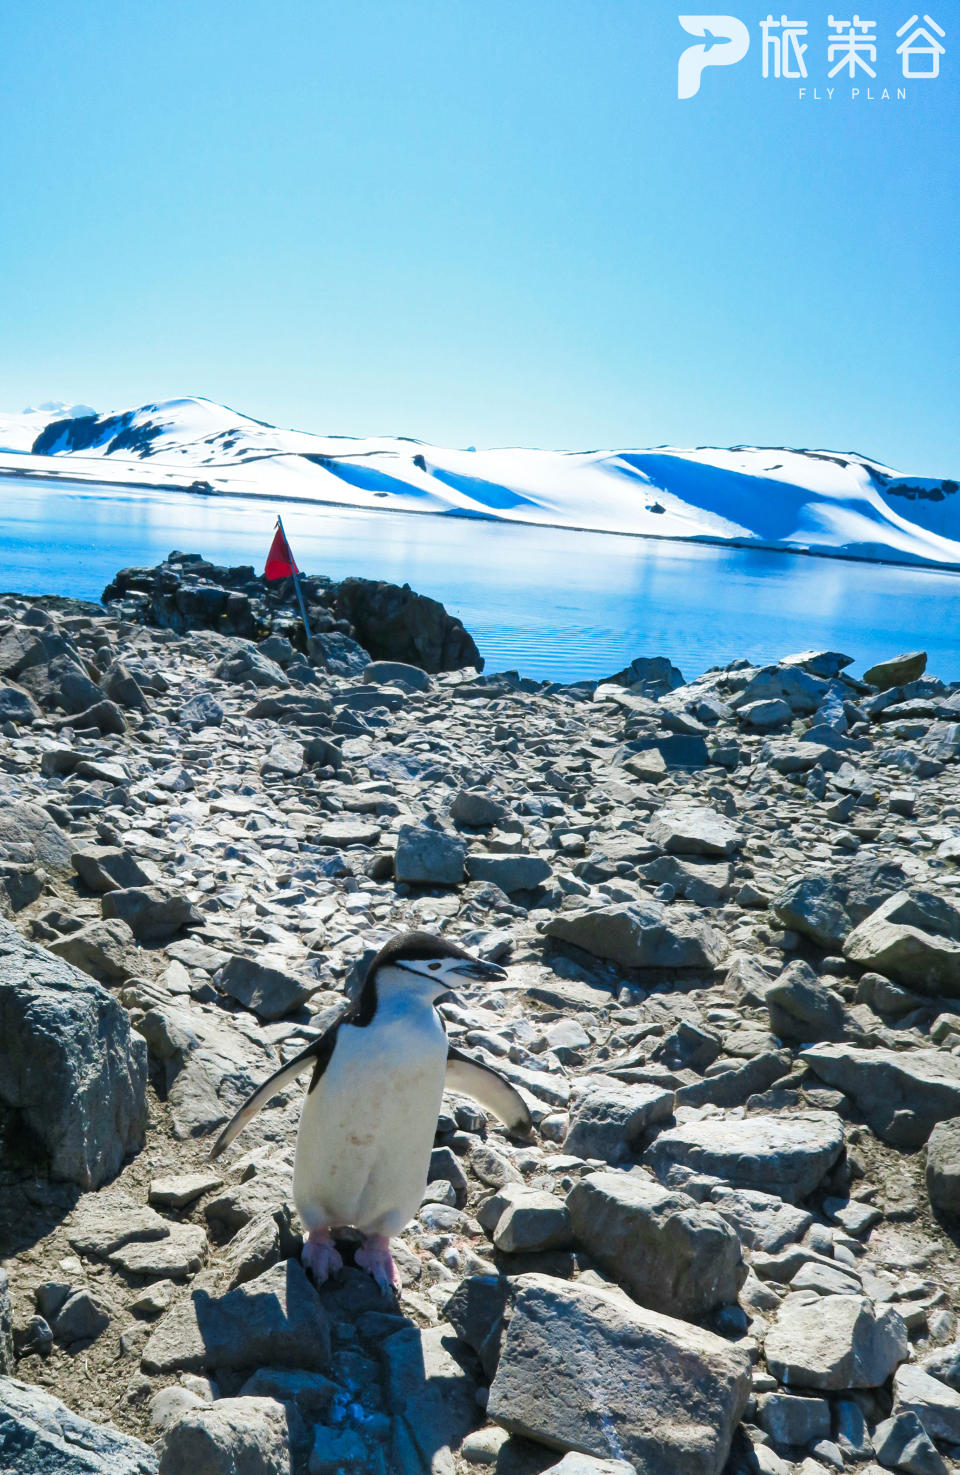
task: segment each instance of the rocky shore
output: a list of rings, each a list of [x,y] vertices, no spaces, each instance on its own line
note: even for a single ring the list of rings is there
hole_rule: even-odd
[[[919,652],[850,678],[842,653],[808,651],[760,669],[741,661],[687,683],[666,658],[641,658],[606,682],[564,686],[481,671],[476,645],[436,602],[389,585],[305,579],[316,638],[302,643],[288,591],[179,553],[155,570],[120,573],[100,604],[0,596],[0,1471],[46,1475],[694,1475],[827,1475],[834,1471],[939,1475],[960,1465],[960,689],[928,676]],[[504,1072],[525,1096],[536,1126],[530,1141],[511,1140],[471,1102],[445,1097],[425,1202],[393,1248],[404,1290],[396,1303],[351,1265],[318,1290],[302,1267],[290,1172],[302,1085],[290,1086],[212,1168],[206,1158],[215,1134],[252,1088],[310,1039],[387,935],[413,925],[445,932],[507,969],[507,979],[442,1007],[451,1039]]]

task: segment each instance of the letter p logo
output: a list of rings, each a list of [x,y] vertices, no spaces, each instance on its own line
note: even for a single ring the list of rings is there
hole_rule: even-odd
[[[681,26],[691,35],[704,38],[701,42],[686,48],[680,56],[678,66],[678,99],[689,99],[699,91],[702,71],[709,66],[727,66],[739,62],[747,53],[750,42],[749,32],[745,24],[737,18],[727,15],[679,15],[678,19]]]

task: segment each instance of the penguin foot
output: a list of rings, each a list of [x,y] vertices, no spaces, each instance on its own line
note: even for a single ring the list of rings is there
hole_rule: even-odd
[[[388,1236],[374,1234],[365,1237],[364,1244],[354,1255],[355,1263],[369,1272],[382,1291],[386,1294],[392,1292],[399,1297],[402,1287],[400,1277],[390,1253]]]
[[[303,1247],[301,1258],[303,1265],[312,1272],[316,1282],[321,1285],[333,1274],[342,1269],[343,1261],[333,1242],[331,1231],[327,1228],[310,1231]]]

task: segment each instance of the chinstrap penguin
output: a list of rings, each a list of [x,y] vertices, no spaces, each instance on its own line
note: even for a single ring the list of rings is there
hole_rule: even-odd
[[[343,1266],[333,1233],[352,1226],[364,1237],[354,1261],[371,1273],[381,1288],[399,1291],[400,1283],[389,1249],[389,1239],[415,1216],[426,1188],[429,1165],[444,1089],[467,1095],[495,1114],[514,1135],[529,1135],[531,1116],[521,1096],[502,1076],[451,1046],[435,1005],[464,979],[497,980],[507,976],[500,966],[478,960],[450,940],[424,932],[409,932],[390,940],[373,959],[356,1000],[345,1006],[309,1046],[267,1080],[248,1100],[218,1137],[209,1157],[216,1158],[269,1100],[309,1066],[313,1072],[301,1113],[294,1166],[294,1202],[308,1232],[301,1258],[320,1283]]]

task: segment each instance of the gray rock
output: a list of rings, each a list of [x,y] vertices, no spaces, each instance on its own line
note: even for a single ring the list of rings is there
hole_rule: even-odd
[[[658,697],[686,685],[682,673],[665,656],[655,657],[637,657],[627,667],[602,681],[600,688],[601,693],[605,684],[613,684],[636,690],[646,696]]]
[[[493,1240],[497,1248],[506,1253],[536,1252],[569,1247],[573,1240],[569,1213],[563,1201],[548,1192],[526,1188],[516,1190],[493,1231]]]
[[[456,886],[463,881],[466,848],[463,841],[456,835],[426,826],[403,825],[399,831],[395,862],[396,881],[417,884]]]
[[[782,727],[792,719],[792,711],[788,703],[781,698],[774,697],[747,703],[737,709],[736,714],[738,720],[745,726],[759,732],[770,732]]]
[[[260,1019],[267,1021],[278,1019],[298,1009],[308,1000],[316,985],[278,968],[267,966],[254,959],[235,955],[215,975],[214,982],[220,989],[257,1014]]]
[[[833,878],[822,876],[800,878],[790,883],[773,898],[771,908],[782,925],[809,937],[823,948],[839,948],[851,929],[851,923]]]
[[[936,1210],[953,1216],[960,1215],[960,1116],[939,1122],[934,1126],[927,1143],[926,1158],[926,1184],[931,1204]]]
[[[883,692],[919,679],[926,669],[927,656],[925,652],[918,651],[900,655],[887,661],[879,663],[871,667],[864,673],[863,680]]]
[[[13,1313],[7,1272],[0,1267],[0,1377],[5,1376],[13,1371],[15,1359],[13,1336]]]
[[[28,802],[5,804],[0,811],[0,858],[24,861],[52,873],[68,872],[71,867],[72,847],[68,838],[41,806]]]
[[[717,1212],[733,1226],[741,1242],[747,1248],[773,1254],[802,1239],[813,1222],[813,1215],[787,1203],[776,1195],[756,1190],[732,1189],[719,1185],[712,1188],[710,1197]]]
[[[791,667],[798,666],[815,677],[830,680],[838,676],[841,671],[853,663],[854,657],[849,657],[840,652],[807,650],[803,652],[785,657],[779,662],[782,667]]]
[[[498,886],[508,895],[521,890],[533,890],[545,883],[552,876],[549,861],[540,856],[517,853],[495,853],[471,852],[466,856],[465,865],[467,875],[472,880],[490,882]]]
[[[730,856],[742,843],[742,833],[732,821],[709,807],[684,803],[666,805],[658,811],[647,827],[647,837],[666,851],[677,854],[712,856]]]
[[[50,943],[49,951],[95,978],[109,982],[122,981],[134,976],[138,970],[137,946],[132,930],[127,923],[116,919],[95,921]]]
[[[122,707],[137,710],[147,710],[148,702],[145,694],[139,683],[122,661],[117,660],[107,670],[101,682],[102,689],[107,697]]]
[[[545,931],[548,936],[572,944],[597,957],[608,959],[626,968],[687,968],[711,970],[723,960],[727,951],[726,940],[719,931],[703,921],[675,915],[658,902],[645,900],[634,904],[619,904],[558,913],[548,921]]]
[[[830,1404],[825,1398],[802,1396],[780,1393],[766,1393],[758,1398],[757,1423],[780,1446],[806,1446],[821,1438],[829,1437],[831,1430]]]
[[[186,1207],[205,1194],[220,1186],[222,1182],[221,1176],[214,1171],[181,1174],[153,1180],[150,1185],[148,1198],[150,1205],[159,1208],[180,1210]]]
[[[257,1397],[234,1397],[186,1409],[166,1427],[159,1444],[159,1475],[231,1475],[290,1475],[293,1462],[289,1407],[271,1398]]]
[[[911,1409],[902,1409],[899,1413],[877,1425],[873,1435],[874,1448],[878,1461],[884,1468],[902,1471],[907,1475],[948,1475],[948,1467],[936,1448],[916,1413]]]
[[[175,1136],[182,1138],[204,1135],[225,1122],[280,1063],[258,1027],[244,1030],[234,1022],[228,1025],[219,1013],[169,1004],[152,1008],[139,1023],[139,1031],[146,1038],[151,1054],[163,1065],[168,1104],[171,1111]]]
[[[920,992],[960,997],[960,911],[944,899],[930,892],[918,890],[913,892],[901,891],[886,900],[847,937],[843,949],[845,956],[862,967],[872,969]]]
[[[564,1142],[564,1150],[579,1157],[617,1163],[627,1159],[649,1128],[670,1118],[673,1111],[673,1093],[651,1084],[628,1085],[609,1078],[590,1083],[575,1096],[570,1109],[568,1127]]]
[[[827,682],[812,675],[800,667],[780,665],[761,668],[755,672],[731,701],[731,705],[738,710],[757,701],[783,700],[795,716],[810,716],[817,710],[829,690]]]
[[[362,678],[364,683],[400,685],[418,691],[427,691],[432,687],[431,676],[420,667],[397,661],[372,661],[365,667]]]
[[[776,1322],[767,1335],[763,1349],[769,1370],[786,1387],[831,1391],[882,1386],[909,1352],[907,1329],[900,1315],[892,1306],[878,1306],[862,1295],[844,1294],[820,1296],[806,1290],[789,1294],[781,1305]]]
[[[56,1339],[67,1347],[79,1341],[95,1339],[110,1324],[110,1313],[103,1301],[96,1293],[84,1287],[69,1295],[51,1324]]]
[[[771,1032],[782,1040],[793,1042],[811,1042],[819,1040],[836,1040],[842,1038],[845,1027],[843,1002],[838,994],[828,987],[805,961],[797,959],[790,963],[766,991],[765,998],[770,1017]]]
[[[422,1330],[409,1324],[388,1337],[380,1344],[386,1408],[393,1417],[389,1471],[430,1471],[440,1475],[453,1475],[453,1450],[458,1449],[465,1435],[482,1420],[477,1403],[477,1382],[463,1364],[465,1349],[452,1334],[450,1326],[442,1324]]]
[[[922,1146],[936,1122],[960,1115],[960,1059],[946,1051],[933,1048],[896,1050],[879,1047],[865,1049],[843,1044],[822,1043],[803,1050],[802,1058],[819,1078],[852,1097],[874,1132],[890,1144],[907,1149]]]
[[[160,875],[158,868],[150,862],[141,862],[129,852],[119,847],[101,846],[89,846],[73,852],[71,861],[83,884],[92,890],[102,893],[118,889],[147,886],[157,883]]]
[[[15,1475],[157,1475],[157,1457],[149,1446],[112,1428],[81,1418],[45,1390],[12,1378],[0,1378],[0,1469]]]
[[[198,692],[181,705],[179,719],[181,724],[193,730],[198,730],[206,726],[220,726],[224,719],[224,710],[220,703],[208,692]]]
[[[455,823],[474,828],[489,828],[498,823],[506,813],[506,805],[494,795],[486,791],[477,789],[461,789],[456,795],[451,805],[450,811],[451,817]]]
[[[139,942],[159,942],[173,937],[185,927],[198,924],[201,919],[199,913],[186,896],[161,885],[118,889],[105,893],[101,903],[103,916],[107,918],[118,917],[129,925]]]
[[[248,682],[259,688],[286,687],[289,683],[281,667],[247,642],[235,641],[233,650],[216,667],[215,674],[221,680],[237,683]]]
[[[672,1192],[642,1173],[594,1173],[574,1184],[566,1199],[574,1235],[599,1264],[618,1279],[641,1305],[681,1319],[696,1320],[722,1305],[735,1303],[746,1275],[739,1239],[734,1229],[715,1211],[701,1207],[684,1193]]]
[[[325,1371],[330,1361],[330,1328],[319,1297],[298,1260],[289,1259],[275,1265],[259,1276],[217,1298],[199,1287],[171,1308],[154,1330],[143,1351],[142,1364],[147,1373],[240,1369],[269,1365]]]
[[[17,725],[30,725],[41,716],[41,709],[28,692],[15,685],[1,685],[0,690],[0,723],[9,721]]]
[[[775,1192],[792,1204],[804,1198],[816,1188],[839,1157],[843,1144],[842,1124],[834,1112],[809,1110],[800,1115],[751,1113],[741,1117],[724,1112],[663,1131],[644,1156],[662,1180],[675,1162],[719,1179],[735,1187]]]
[[[927,1433],[933,1439],[955,1445],[960,1444],[960,1394],[916,1365],[906,1363],[897,1369],[893,1384],[895,1413],[904,1410],[915,1413]]]
[[[282,778],[295,778],[302,772],[304,765],[304,750],[301,744],[293,741],[281,740],[272,746],[261,762],[259,771],[265,776],[276,775]]]
[[[698,906],[715,907],[726,898],[730,890],[732,870],[728,861],[711,861],[707,859],[664,855],[643,866],[640,872],[645,879],[657,885],[668,884],[673,887],[677,897],[685,899]]]
[[[488,1415],[502,1427],[556,1449],[624,1459],[641,1475],[720,1475],[750,1391],[750,1359],[746,1352],[697,1327],[636,1306],[621,1293],[537,1275],[518,1278],[516,1300],[488,1401]]]
[[[146,1121],[146,1050],[140,1037],[131,1031],[128,1015],[121,1005],[93,979],[36,945],[27,942],[8,924],[0,922],[0,1099],[21,1115],[48,1153],[51,1173],[90,1190],[116,1173],[125,1157],[143,1144]]]

